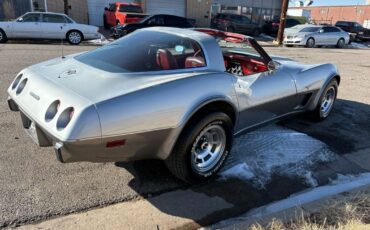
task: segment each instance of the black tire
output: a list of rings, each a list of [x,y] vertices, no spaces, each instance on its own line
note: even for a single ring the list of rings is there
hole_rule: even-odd
[[[72,45],[78,45],[83,41],[83,37],[82,33],[76,30],[71,30],[73,31],[69,31],[66,36],[67,41]]]
[[[310,112],[310,116],[311,120],[316,121],[320,121],[324,120],[329,116],[332,111],[334,107],[335,102],[337,97],[338,89],[338,83],[336,79],[333,79],[325,88],[322,93],[320,97],[317,105],[314,111]],[[328,92],[330,89],[334,89],[334,96],[332,104],[328,111],[325,114],[322,110],[323,101],[324,97],[326,97]]]
[[[194,183],[208,180],[215,176],[225,161],[230,152],[232,143],[233,125],[232,121],[229,116],[221,112],[215,112],[203,117],[201,120],[192,122],[185,128],[177,141],[171,154],[165,161],[166,165],[173,175],[182,180],[189,183]],[[225,141],[223,151],[220,152],[216,159],[206,171],[201,172],[196,169],[197,162],[192,159],[194,152],[196,149],[203,151],[203,144],[206,144],[206,148],[208,145],[208,141],[203,141],[201,149],[199,149],[199,141],[203,140],[202,132],[203,132],[214,127],[218,129],[223,130],[225,135]],[[212,146],[212,149],[217,149]]]
[[[339,48],[343,48],[345,45],[345,40],[342,38],[340,38],[337,43],[336,47]]]
[[[314,38],[309,38],[306,43],[306,47],[309,48],[314,48],[315,46],[315,42]]]
[[[255,37],[259,36],[261,34],[261,30],[259,28],[255,28],[252,32],[252,36]]]
[[[0,30],[0,43],[4,43],[8,41],[6,40],[8,40],[6,35],[4,31],[1,29]]]
[[[285,47],[293,47],[293,45],[285,45]]]
[[[104,27],[105,29],[109,29],[110,27],[107,22],[105,15],[103,19],[104,23]]]
[[[232,27],[227,27],[226,30],[228,32],[234,33],[235,31],[236,30]]]

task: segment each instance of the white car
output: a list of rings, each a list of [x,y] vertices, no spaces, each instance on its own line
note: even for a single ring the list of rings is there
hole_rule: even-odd
[[[30,12],[21,16],[14,21],[0,22],[0,43],[3,43],[11,39],[66,39],[71,44],[77,45],[84,40],[91,40],[100,38],[99,28],[94,26],[77,23],[65,14],[42,12]]]
[[[284,39],[284,45],[289,46],[305,46],[309,48],[312,48],[316,46],[335,46],[338,48],[342,48],[350,42],[350,37],[348,33],[337,27],[333,26],[306,25],[298,25],[291,28],[286,29]]]

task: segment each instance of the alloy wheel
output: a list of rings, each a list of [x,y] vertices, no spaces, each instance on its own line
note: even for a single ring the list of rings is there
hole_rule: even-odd
[[[195,140],[192,146],[191,153],[191,165],[193,170],[200,173],[205,173],[212,169],[220,160],[225,150],[227,138],[226,137],[226,133],[222,126],[214,124],[209,126],[202,130]]]
[[[68,37],[70,42],[74,44],[78,44],[80,43],[82,39],[80,33],[78,32],[71,32]]]
[[[328,88],[326,92],[324,97],[322,98],[320,110],[321,116],[324,117],[324,118],[328,116],[331,111],[333,107],[336,95],[336,90],[334,86],[330,86],[332,87]]]

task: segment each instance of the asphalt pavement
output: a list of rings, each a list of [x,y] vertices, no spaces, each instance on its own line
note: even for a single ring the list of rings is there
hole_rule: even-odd
[[[169,205],[167,200],[151,202],[157,209],[172,215],[194,219],[199,226],[204,226],[242,213],[250,209],[287,196],[311,186],[306,180],[277,171],[287,165],[293,168],[300,167],[307,158],[300,159],[293,164],[284,164],[276,166],[262,186],[255,185],[256,180],[242,177],[228,177],[202,185],[188,186],[172,177],[161,161],[151,160],[128,163],[84,163],[62,164],[56,161],[52,148],[38,148],[22,129],[19,114],[9,111],[6,101],[7,96],[6,91],[11,82],[19,71],[27,66],[62,55],[61,46],[46,44],[0,44],[0,216],[0,227],[14,226],[47,219],[51,217],[72,213],[120,202],[144,199],[149,201],[158,196],[165,196],[183,190],[188,190],[211,197],[219,197],[232,206],[226,206],[226,210],[218,210],[198,218],[180,209],[178,205],[186,204],[189,200],[181,200]],[[318,124],[307,121],[303,116],[260,130],[266,136],[271,130],[297,132],[324,144],[334,156],[332,159],[319,159],[307,168],[318,185],[324,184],[339,173],[359,173],[367,170],[365,166],[370,160],[365,156],[361,162],[352,161],[348,156],[359,152],[370,153],[370,122],[370,83],[368,79],[370,50],[342,49],[266,48],[269,53],[289,57],[305,63],[318,63],[329,62],[337,64],[342,74],[342,80],[339,91],[339,99],[332,116],[327,120]],[[224,171],[247,161],[248,154],[240,156],[240,149],[234,149]],[[92,46],[73,46],[65,45],[64,50],[65,54],[87,51],[96,48]],[[250,136],[243,136],[236,140],[242,143],[243,138],[252,137],[256,134],[245,134]],[[294,145],[294,140],[285,139],[287,144]],[[261,148],[262,153],[266,153],[267,149]],[[270,146],[278,142],[270,143],[264,145]],[[264,158],[260,161],[266,161],[270,158]]]

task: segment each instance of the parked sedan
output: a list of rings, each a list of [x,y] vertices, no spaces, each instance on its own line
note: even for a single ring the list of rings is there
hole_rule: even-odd
[[[135,30],[150,27],[159,26],[168,27],[187,28],[191,28],[195,26],[193,24],[189,22],[189,20],[183,17],[175,16],[176,15],[157,14],[159,15],[152,15],[145,18],[139,22],[137,23],[131,23],[123,25],[119,25],[111,29],[112,33],[112,37],[117,38],[119,38],[128,34],[135,31]]]
[[[76,45],[85,40],[91,40],[100,38],[99,30],[98,27],[77,23],[65,14],[37,12],[31,12],[23,15],[14,21],[4,22],[0,22],[0,44],[12,39],[66,39],[71,44]]]
[[[243,35],[208,29],[199,29],[195,30],[161,27],[153,27],[139,30],[105,46],[92,51],[57,58],[31,66],[21,71],[15,78],[8,89],[8,103],[11,110],[20,112],[23,127],[40,147],[53,146],[58,160],[62,162],[74,162],[81,161],[104,162],[130,161],[144,159],[162,159],[173,174],[182,180],[190,182],[204,180],[216,175],[231,150],[233,137],[261,125],[300,113],[308,113],[316,120],[326,119],[332,111],[338,90],[340,79],[336,66],[329,64],[304,65],[285,58],[269,56],[253,38]]]
[[[309,48],[312,48],[316,46],[335,46],[338,48],[342,48],[350,42],[350,37],[348,33],[337,27],[333,26],[326,26],[304,25],[299,25],[286,30],[284,38],[284,44],[287,46],[305,46]]]
[[[261,27],[256,23],[253,22],[249,16],[243,15],[227,13],[222,13],[218,14],[212,19],[211,24],[211,28],[229,32],[234,32],[244,34],[248,34],[254,36],[259,36],[262,31]]]

